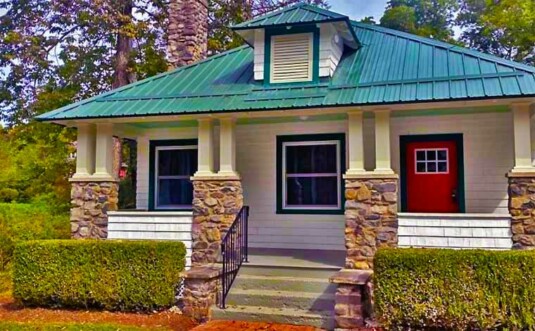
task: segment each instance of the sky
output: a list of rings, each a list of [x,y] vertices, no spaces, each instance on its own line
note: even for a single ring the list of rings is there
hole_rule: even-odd
[[[330,0],[331,10],[348,16],[352,19],[359,20],[365,17],[370,16],[374,16],[376,23],[381,18],[384,12],[386,6],[387,0]]]

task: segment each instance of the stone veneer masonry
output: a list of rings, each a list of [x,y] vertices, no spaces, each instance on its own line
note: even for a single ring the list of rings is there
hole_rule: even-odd
[[[228,229],[232,224],[243,205],[243,192],[240,180],[217,179],[201,180],[193,178],[194,194],[193,206],[192,253],[192,265],[197,266],[209,263],[217,262],[220,252],[220,247],[221,241]]]
[[[118,209],[118,199],[119,183],[112,181],[101,182],[81,181],[71,181],[72,186],[71,191],[71,211],[70,215],[71,229],[71,236],[75,239],[81,239],[88,238],[103,239],[107,238],[108,230],[108,211],[114,211]]]
[[[168,45],[169,60],[171,67],[179,67],[191,64],[205,58],[207,53],[208,9],[207,0],[171,0],[169,4]]]
[[[397,237],[398,179],[396,175],[380,177],[365,177],[359,178],[347,177],[345,181],[345,195],[346,199],[345,210],[346,225],[345,230],[345,240],[347,253],[346,257],[345,268],[350,269],[360,269],[364,270],[373,269],[373,258],[378,248],[385,247],[397,247]]]
[[[508,179],[509,183],[509,208],[511,216],[511,225],[513,245],[513,249],[535,249],[535,174],[528,174],[524,175],[516,174],[510,174]]]
[[[186,273],[183,301],[185,314],[199,322],[205,322],[211,319],[211,307],[217,303],[220,270],[214,266],[220,255],[220,247],[222,239],[232,224],[243,205],[243,193],[240,179],[197,178],[192,178],[194,190],[193,210],[192,249],[192,269]]]

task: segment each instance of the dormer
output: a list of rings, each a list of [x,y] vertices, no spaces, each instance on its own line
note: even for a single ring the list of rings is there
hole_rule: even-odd
[[[346,48],[351,49],[357,49],[360,45],[355,33],[347,16],[328,11],[308,4],[300,3],[237,25],[232,28],[243,37],[247,43],[254,48],[254,77],[256,81],[263,81],[266,85],[296,83],[318,82],[321,78],[332,77]]]

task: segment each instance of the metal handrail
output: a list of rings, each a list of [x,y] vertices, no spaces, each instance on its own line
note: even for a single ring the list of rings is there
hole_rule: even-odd
[[[224,310],[226,298],[243,262],[248,262],[248,227],[249,207],[244,205],[241,209],[223,239],[221,245],[222,262],[221,287],[221,296],[219,302],[219,307]]]

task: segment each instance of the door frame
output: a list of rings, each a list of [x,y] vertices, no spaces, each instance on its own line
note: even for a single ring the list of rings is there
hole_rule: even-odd
[[[400,136],[400,168],[401,172],[400,181],[401,203],[401,208],[402,212],[407,212],[408,199],[407,186],[407,154],[406,156],[407,144],[415,142],[429,142],[444,141],[446,140],[455,142],[457,151],[457,158],[458,176],[457,180],[458,188],[458,197],[460,213],[465,213],[465,197],[464,174],[464,151],[463,136],[462,132],[457,134],[430,134],[404,135]]]

